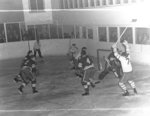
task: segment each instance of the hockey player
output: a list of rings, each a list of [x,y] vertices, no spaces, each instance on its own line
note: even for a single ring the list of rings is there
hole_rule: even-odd
[[[114,77],[121,78],[123,74],[123,73],[120,61],[115,57],[113,51],[112,51],[107,58],[105,57],[104,56],[105,63],[105,67],[103,71],[99,74],[99,79],[102,80],[103,80],[106,75],[111,72],[114,72],[112,73],[116,76]]]
[[[20,67],[21,68],[27,64],[27,63],[31,58],[32,55],[33,57],[33,53],[30,49],[27,53],[27,54],[23,60]],[[14,78],[14,82],[16,82],[16,83],[21,81],[21,76],[19,71],[19,74]]]
[[[72,69],[76,69],[75,68],[76,63],[75,65],[76,62],[76,56],[78,55],[79,51],[79,50],[75,43],[74,42],[70,48],[69,53],[69,58],[70,56],[69,60],[70,58],[70,63],[72,66],[71,70]]]
[[[92,60],[87,54],[85,50],[82,50],[81,53],[81,58],[79,60],[78,67],[80,67],[83,71],[83,77],[81,78],[81,82],[83,86],[85,91],[82,95],[85,96],[85,95],[89,95],[89,87],[92,86],[90,87],[95,87],[95,82],[94,84],[93,79],[96,69],[95,71],[94,65]]]
[[[36,89],[36,76],[34,75],[35,67],[35,57],[33,56],[32,55],[30,60],[27,61],[29,62],[25,63],[27,64],[23,66],[20,71],[20,75],[22,84],[20,85],[18,89],[20,94],[24,93],[23,92],[23,88],[28,84],[31,83],[32,87],[32,89],[33,93],[37,93],[38,91]]]
[[[128,43],[125,39],[122,43],[123,47],[124,45],[125,50],[126,51],[121,54],[118,53],[116,44],[115,44],[112,46],[114,54],[114,55],[120,62],[122,67],[123,75],[122,75],[120,79],[119,77],[119,85],[121,89],[122,89],[124,93],[123,92],[123,96],[128,96],[129,94],[129,90],[128,92],[126,85],[124,85],[128,83],[133,90],[136,95],[137,93],[136,87],[134,82],[131,78],[130,76],[129,78],[129,74],[131,74],[133,69],[132,68],[131,62],[130,60],[129,47]]]
[[[79,64],[81,60],[81,52],[82,54],[84,50],[85,51],[87,55],[87,48],[86,47],[82,47],[81,51],[76,55],[75,60],[75,75],[80,78],[81,78],[81,82],[84,75],[84,71],[83,68],[79,66]]]

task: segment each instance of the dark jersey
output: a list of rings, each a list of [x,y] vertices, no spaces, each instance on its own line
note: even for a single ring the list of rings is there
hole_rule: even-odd
[[[34,68],[36,64],[37,63],[33,60],[31,59],[27,61],[26,62],[26,66],[28,66],[32,68]]]
[[[119,67],[121,67],[121,64],[119,60],[115,57],[113,52],[111,52],[108,57],[109,62],[112,68]]]
[[[23,66],[20,72],[21,78],[23,82],[23,83],[27,84],[32,81],[35,80],[34,76],[33,76],[31,68],[27,66]]]
[[[87,67],[93,64],[93,63],[92,59],[88,56],[87,55],[85,56],[80,58],[79,63],[81,63],[83,69],[85,69],[85,67]]]
[[[27,57],[26,55],[21,64],[21,67],[26,66],[29,60],[31,60],[31,56],[27,55]]]

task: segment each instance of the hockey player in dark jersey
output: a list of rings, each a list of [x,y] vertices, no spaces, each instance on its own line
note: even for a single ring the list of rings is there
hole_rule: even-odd
[[[23,59],[21,64],[20,67],[21,68],[27,64],[27,63],[31,58],[32,55],[33,57],[33,53],[30,49],[27,53],[27,54],[24,59]],[[19,75],[18,73],[14,79],[14,83],[15,81],[16,83],[21,81],[21,75],[19,70]]]
[[[114,72],[112,73],[116,76],[114,77],[121,78],[123,74],[123,73],[120,61],[115,57],[113,51],[108,55],[107,59],[106,57],[104,57],[105,63],[105,67],[103,71],[99,74],[99,79],[102,80],[106,77],[106,75],[110,73],[110,72]]]
[[[82,47],[81,51],[76,55],[75,60],[75,75],[79,77],[79,78],[83,78],[84,72],[83,68],[81,67],[79,67],[79,65],[81,58],[81,53],[84,51],[87,55],[87,48],[86,47]]]
[[[38,91],[36,89],[36,76],[34,74],[35,69],[36,65],[35,67],[36,63],[35,62],[35,57],[33,56],[31,56],[30,60],[27,61],[26,65],[22,66],[21,70],[20,71],[20,75],[22,84],[20,85],[18,89],[20,94],[24,93],[23,92],[23,88],[28,84],[31,83],[32,87],[32,89],[33,93],[37,93]]]
[[[84,90],[85,92],[81,95],[86,96],[84,95],[89,95],[89,90],[90,86],[93,87],[95,87],[95,84],[93,78],[96,71],[95,67],[94,69],[94,64],[91,58],[88,56],[86,51],[84,50],[81,51],[81,56],[79,60],[78,67],[81,68],[82,72],[83,70],[83,75],[81,79],[81,82],[84,88]]]
[[[27,54],[23,60],[20,67],[23,67],[27,61],[29,61],[33,55],[33,53],[30,49],[27,53]]]
[[[119,78],[119,83],[118,83],[120,88],[122,89],[124,93],[123,92],[123,96],[127,96],[130,95],[128,90],[126,86],[126,84],[129,84],[131,88],[132,88],[134,93],[137,94],[137,92],[136,88],[135,83],[132,79],[131,74],[132,76],[132,69],[133,71],[132,66],[130,59],[129,46],[127,41],[125,40],[123,40],[122,45],[124,46],[125,50],[126,51],[121,54],[118,53],[116,44],[115,44],[112,46],[114,54],[115,57],[120,61],[123,73],[124,74],[120,77],[122,78]]]

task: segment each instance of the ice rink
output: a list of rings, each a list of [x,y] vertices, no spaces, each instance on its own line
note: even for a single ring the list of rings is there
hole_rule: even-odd
[[[40,75],[37,78],[37,86],[39,93],[33,95],[32,92],[31,85],[28,85],[24,90],[24,94],[20,95],[17,90],[19,84],[13,82],[13,78],[19,71],[20,64],[22,59],[11,59],[3,61],[0,61],[0,116],[149,116],[150,114],[150,66],[138,64],[133,64],[134,71],[132,76],[136,84],[138,92],[138,95],[133,95],[125,97],[121,96],[122,92],[118,86],[118,82],[117,78],[115,78],[113,74],[109,74],[100,84],[97,84],[95,88],[91,89],[90,96],[84,96],[80,95],[84,92],[79,78],[77,78],[69,68],[69,64],[68,60],[66,56],[50,56],[44,58],[45,62],[43,63],[38,62],[38,67],[40,71]]]

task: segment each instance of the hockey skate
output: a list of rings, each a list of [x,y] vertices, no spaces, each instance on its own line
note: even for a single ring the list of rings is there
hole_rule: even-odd
[[[138,93],[135,87],[133,90],[135,94],[139,94]]]
[[[33,94],[37,93],[39,92],[35,89],[37,88],[33,88]]]
[[[86,88],[85,91],[86,92],[82,94],[82,96],[86,96],[89,95],[89,88]]]
[[[128,91],[126,91],[121,95],[124,96],[129,96],[130,95]]]
[[[23,92],[23,91],[21,87],[19,87],[18,90],[19,94],[21,94],[22,96]]]
[[[89,92],[86,92],[82,94],[82,96],[86,96],[89,95]]]

